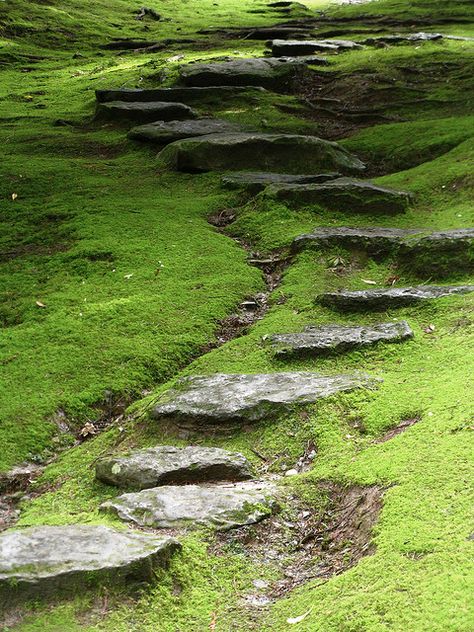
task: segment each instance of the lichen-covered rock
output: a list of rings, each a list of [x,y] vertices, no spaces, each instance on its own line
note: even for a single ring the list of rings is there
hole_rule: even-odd
[[[10,586],[24,587],[35,586],[40,592],[70,584],[78,584],[82,582],[86,586],[92,577],[116,580],[119,577],[135,576],[141,579],[151,579],[153,567],[164,565],[180,546],[176,539],[128,531],[120,531],[104,526],[80,525],[41,526],[6,532],[0,535],[0,589],[6,589]]]
[[[378,227],[359,228],[345,227],[318,227],[311,233],[300,235],[293,240],[291,248],[294,253],[309,248],[342,247],[349,250],[354,249],[363,250],[376,254],[389,252],[399,247],[407,237],[422,233],[422,230]]]
[[[413,337],[413,332],[406,321],[399,321],[372,325],[356,326],[333,325],[319,326],[308,326],[302,333],[276,334],[266,337],[265,341],[269,344],[277,356],[311,355],[315,356],[329,352],[341,352],[356,347],[368,346],[381,342],[399,342]]]
[[[242,129],[239,125],[224,120],[209,118],[202,118],[202,119],[175,121],[160,121],[132,128],[128,134],[129,139],[150,142],[163,145],[182,139],[217,133],[238,132]]]
[[[276,171],[293,174],[303,173],[316,174],[326,170],[335,170],[345,173],[360,172],[365,168],[364,163],[335,143],[312,136],[286,134],[236,133],[234,134],[215,134],[177,141],[168,145],[159,153],[159,160],[162,164],[180,171],[191,172],[227,170],[249,170]]]
[[[186,86],[218,86],[223,85],[237,86],[252,85],[274,90],[284,90],[289,89],[297,78],[307,73],[306,64],[300,60],[290,59],[272,58],[256,58],[242,59],[238,58],[219,63],[199,64],[189,64],[180,70],[180,81]]]
[[[275,497],[275,488],[270,484],[258,482],[245,482],[233,484],[167,486],[144,490],[140,492],[124,494],[115,499],[101,504],[101,510],[115,514],[123,520],[135,523],[141,526],[154,528],[211,527],[224,530],[255,523],[270,515],[276,504]]]
[[[96,462],[96,478],[106,483],[125,488],[136,489],[144,489],[161,485],[223,480],[243,480],[252,478],[252,469],[250,464],[242,454],[212,447],[190,446],[180,448],[172,446],[160,446],[132,452],[128,454],[103,458]]]
[[[349,40],[294,40],[276,39],[268,43],[271,48],[273,57],[288,56],[292,56],[311,55],[318,52],[334,53],[343,50],[362,48],[360,45]]]
[[[168,121],[173,120],[192,119],[197,117],[197,113],[187,105],[181,103],[165,102],[142,102],[120,101],[110,101],[97,104],[96,117],[99,120],[108,120],[120,122],[131,122],[148,123],[159,120]]]
[[[247,98],[257,97],[266,92],[263,87],[255,86],[203,86],[201,87],[178,87],[143,89],[106,89],[96,90],[96,98],[97,102],[102,103],[113,101],[130,102],[173,102],[198,104],[203,102],[214,101],[222,102],[224,98],[240,98],[244,96]]]
[[[394,190],[377,185],[369,181],[357,180],[349,178],[339,178],[320,184],[292,184],[270,185],[265,191],[266,196],[284,202],[293,207],[320,205],[330,209],[340,210],[349,213],[358,213],[362,212],[392,214],[405,212],[410,203],[411,195],[407,192]]]
[[[162,394],[152,414],[157,419],[169,418],[179,422],[194,423],[222,424],[228,422],[253,422],[287,410],[292,406],[310,403],[337,393],[371,385],[371,381],[366,375],[341,375],[327,376],[306,372],[284,372],[269,374],[217,374],[209,376],[194,376],[181,379],[176,386]]]
[[[418,273],[432,273],[439,276],[452,274],[456,270],[474,271],[474,228],[432,232],[428,234],[418,234],[405,240],[400,247],[400,259]]]
[[[290,183],[297,184],[320,183],[339,177],[341,173],[335,172],[323,174],[307,175],[295,175],[266,172],[239,172],[226,175],[222,179],[222,183],[226,189],[242,189],[252,194],[256,194],[264,189],[271,184]]]
[[[438,286],[422,285],[412,287],[365,290],[355,291],[342,291],[323,294],[317,297],[316,301],[343,311],[357,309],[379,309],[409,305],[421,301],[441,298],[454,295],[463,295],[474,291],[474,285],[450,286]]]

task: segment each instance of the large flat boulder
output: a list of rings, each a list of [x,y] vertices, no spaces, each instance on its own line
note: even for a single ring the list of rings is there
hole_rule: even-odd
[[[130,102],[173,102],[198,104],[203,102],[216,101],[220,102],[226,98],[236,98],[258,96],[265,92],[264,88],[257,86],[205,86],[201,87],[181,87],[138,89],[102,89],[95,92],[97,102],[102,103],[113,101]]]
[[[307,72],[306,64],[302,61],[292,58],[263,58],[235,59],[219,63],[197,64],[189,64],[180,70],[180,81],[186,86],[212,86],[228,85],[235,86],[252,85],[274,90],[286,90],[292,87],[295,80]]]
[[[378,227],[357,228],[343,227],[318,227],[311,233],[299,235],[293,241],[291,246],[292,252],[299,252],[308,248],[315,248],[319,249],[333,247],[341,247],[349,250],[353,249],[362,250],[375,254],[390,252],[399,247],[407,237],[422,233],[422,230]]]
[[[286,39],[291,39],[307,37],[311,36],[311,26],[299,25],[274,25],[266,27],[239,27],[223,29],[203,29],[197,32],[200,34],[215,35],[229,39],[260,40],[267,40],[275,38]]]
[[[106,483],[124,488],[135,489],[142,489],[169,484],[193,483],[207,481],[230,480],[243,480],[252,478],[252,469],[250,464],[243,455],[218,448],[194,446],[180,448],[172,446],[157,446],[123,455],[101,458],[96,464],[96,478]]]
[[[439,286],[422,285],[412,287],[364,290],[356,291],[343,291],[321,294],[316,301],[339,310],[374,309],[379,309],[409,305],[426,300],[431,300],[449,296],[466,294],[474,291],[474,285],[452,286]]]
[[[228,170],[246,170],[277,171],[290,174],[307,173],[318,174],[327,170],[334,170],[348,173],[361,171],[366,167],[360,160],[335,143],[312,136],[285,134],[241,133],[215,134],[177,141],[170,144],[159,153],[159,160],[169,167],[180,171],[193,172]]]
[[[141,579],[152,579],[152,568],[164,565],[180,546],[176,539],[128,531],[121,531],[104,526],[82,525],[70,525],[66,526],[41,526],[12,531],[7,531],[0,535],[0,589],[8,589],[14,586],[23,591],[29,587],[35,587],[41,593],[53,588],[83,583],[86,587],[91,578],[100,578],[115,581],[120,577],[136,576]]]
[[[276,39],[268,43],[274,57],[311,55],[317,52],[334,53],[343,50],[362,48],[360,45],[348,40],[298,40]]]
[[[123,520],[146,527],[157,528],[209,527],[225,530],[258,522],[271,514],[276,504],[274,497],[275,488],[269,484],[257,482],[244,482],[235,484],[167,486],[144,490],[140,492],[124,494],[115,499],[101,504],[101,510],[114,514]]]
[[[222,424],[229,422],[254,422],[271,416],[297,405],[312,403],[337,393],[371,385],[371,381],[366,375],[345,375],[323,376],[315,373],[301,372],[269,374],[217,374],[209,376],[194,376],[181,379],[175,387],[163,393],[152,413],[156,419],[171,419],[179,422],[192,423]]]
[[[256,194],[264,189],[271,184],[280,184],[285,183],[298,184],[321,183],[341,176],[338,172],[326,173],[311,175],[296,175],[266,172],[237,172],[226,175],[222,179],[222,183],[225,188],[230,189],[242,189],[252,194]]]
[[[119,101],[110,101],[97,104],[96,117],[99,120],[108,120],[120,122],[128,122],[149,123],[155,121],[166,121],[188,119],[192,119],[197,117],[197,112],[185,104],[170,102],[141,102]]]
[[[227,133],[238,132],[242,130],[240,126],[225,120],[209,118],[202,118],[202,119],[175,121],[159,121],[139,126],[132,128],[128,134],[129,139],[154,143],[162,145],[183,139],[217,133]]]
[[[302,356],[317,356],[330,352],[342,352],[352,348],[368,346],[381,342],[399,342],[413,337],[413,332],[406,321],[400,321],[364,326],[347,326],[341,325],[309,326],[301,333],[277,334],[271,335],[265,338],[265,342],[269,344],[276,355],[285,357]]]
[[[377,185],[369,181],[357,180],[350,178],[340,178],[320,184],[289,184],[271,185],[264,191],[268,197],[282,201],[293,207],[320,205],[327,208],[346,212],[363,213],[380,213],[389,214],[402,213],[408,208],[411,198],[410,193],[391,189]]]

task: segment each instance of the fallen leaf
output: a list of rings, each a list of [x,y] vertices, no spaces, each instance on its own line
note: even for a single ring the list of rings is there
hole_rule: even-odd
[[[433,333],[436,329],[435,325],[431,324],[429,324],[424,330],[425,333],[429,334]]]
[[[133,276],[133,273],[128,274],[124,275],[124,278],[128,280],[129,279]]]
[[[46,308],[46,305],[40,301],[36,301],[36,305],[41,308]]]
[[[11,195],[11,199],[14,200],[16,200],[18,198],[18,194],[16,193],[12,193]]]
[[[288,624],[296,624],[301,622],[311,613],[312,609],[312,608],[305,613],[297,617],[293,618],[288,618],[287,621]]]
[[[393,286],[400,278],[400,277],[395,275],[395,276],[388,277],[385,282],[386,285]]]
[[[217,620],[217,615],[214,611],[211,615],[211,620],[209,628],[212,631],[216,630]]]
[[[95,435],[97,431],[95,427],[92,423],[88,422],[87,422],[81,430],[80,432],[80,436],[84,438]]]
[[[372,280],[364,279],[360,279],[365,283],[371,285],[375,285],[378,283]]]

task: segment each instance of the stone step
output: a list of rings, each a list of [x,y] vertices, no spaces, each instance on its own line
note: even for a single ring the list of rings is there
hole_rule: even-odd
[[[228,189],[243,189],[252,194],[256,194],[264,189],[271,184],[278,184],[285,183],[298,184],[321,183],[339,177],[341,173],[335,172],[323,174],[307,175],[294,175],[264,172],[237,172],[224,176],[222,179],[223,186]]]
[[[362,48],[362,46],[349,40],[295,40],[275,39],[266,44],[271,48],[271,52],[274,57],[289,56],[311,55],[317,52],[335,53],[343,50],[356,49]]]
[[[296,405],[308,404],[340,392],[371,386],[373,381],[366,375],[345,375],[323,376],[319,374],[306,372],[283,372],[270,374],[218,374],[207,376],[193,376],[180,379],[175,387],[163,393],[152,413],[153,417],[159,420],[167,419],[186,424],[217,424],[254,422],[283,412]]]
[[[276,503],[274,497],[276,489],[271,484],[251,481],[233,484],[217,484],[174,486],[167,486],[144,490],[140,492],[124,494],[113,500],[103,503],[100,507],[102,511],[116,515],[123,520],[145,527],[156,528],[210,527],[220,530],[224,530],[255,523],[271,515]]]
[[[290,39],[310,37],[313,29],[309,26],[285,25],[274,25],[266,27],[239,27],[223,29],[203,29],[197,32],[200,34],[219,36],[229,39],[262,40],[267,40],[276,38],[283,39]]]
[[[188,119],[193,119],[198,116],[197,112],[186,105],[181,103],[167,102],[140,102],[118,101],[97,103],[96,118],[100,120],[109,120],[121,122],[128,122],[149,123],[160,120],[165,121]]]
[[[335,170],[347,173],[362,171],[366,167],[360,160],[335,143],[311,136],[283,134],[245,133],[236,133],[232,134],[215,134],[173,142],[160,152],[159,159],[164,165],[180,171],[195,172],[226,170],[247,170],[280,171],[284,173],[309,173],[319,174],[325,170]]]
[[[311,233],[299,235],[292,241],[291,250],[295,253],[310,248],[322,248],[341,247],[348,250],[353,249],[364,250],[374,254],[386,253],[394,250],[408,237],[419,234],[423,231],[415,229],[405,229],[378,227],[357,228],[343,227],[318,227]]]
[[[306,327],[302,333],[276,334],[267,336],[264,340],[269,344],[277,356],[317,356],[330,352],[342,352],[352,348],[373,345],[379,342],[400,342],[413,337],[413,332],[406,321],[386,323],[363,326],[346,326],[342,325],[310,326]]]
[[[188,64],[180,70],[180,82],[186,86],[217,86],[222,85],[241,86],[248,85],[259,86],[273,90],[285,90],[291,87],[295,80],[307,72],[306,64],[304,60],[293,58],[269,58],[256,58],[242,59],[238,58],[218,63],[200,64],[202,63]]]
[[[152,580],[153,568],[165,565],[172,555],[180,548],[180,544],[173,538],[145,534],[128,530],[121,531],[104,526],[82,525],[69,525],[67,526],[40,526],[5,532],[0,535],[0,588],[9,591],[15,586],[21,593],[31,587],[42,593],[58,588],[74,587],[80,584],[89,585],[91,578],[116,581],[120,578],[136,577],[140,579]]]
[[[224,480],[243,480],[252,478],[252,467],[246,458],[241,454],[217,448],[194,446],[179,448],[172,446],[157,446],[123,455],[106,457],[96,462],[96,478],[106,483],[124,488],[135,489],[143,489],[162,485]]]
[[[112,101],[133,102],[180,102],[196,104],[213,100],[217,100],[219,103],[225,98],[234,98],[258,96],[265,93],[265,89],[258,86],[205,86],[203,87],[177,87],[145,89],[108,89],[96,90],[95,95],[98,103],[104,103]]]
[[[229,133],[242,131],[242,128],[238,125],[225,120],[209,118],[203,118],[185,121],[159,121],[132,128],[128,134],[129,139],[149,142],[164,145],[178,140],[217,133]]]
[[[455,295],[463,295],[474,291],[474,285],[452,286],[439,286],[421,285],[412,287],[396,288],[350,291],[345,290],[338,292],[327,293],[317,296],[316,301],[339,310],[380,309],[410,305],[421,301],[435,299]]]
[[[411,200],[411,193],[395,190],[377,185],[369,181],[359,180],[348,178],[338,178],[321,184],[279,184],[271,185],[265,189],[265,195],[283,202],[292,207],[301,207],[315,204],[331,209],[358,213],[362,212],[391,214],[402,213],[408,208]]]
[[[363,43],[369,45],[394,44],[402,43],[406,42],[411,43],[417,43],[429,41],[438,41],[442,39],[465,41],[474,41],[474,37],[467,37],[443,34],[442,33],[438,33],[416,32],[418,33],[399,34],[387,35],[367,38]]]

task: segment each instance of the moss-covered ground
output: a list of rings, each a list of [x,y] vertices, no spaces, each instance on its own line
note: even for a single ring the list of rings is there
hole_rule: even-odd
[[[172,81],[179,62],[230,55],[261,55],[264,43],[195,34],[211,26],[265,25],[285,19],[256,1],[147,2],[167,19],[135,21],[140,5],[126,0],[32,3],[26,0],[8,0],[0,5],[1,229],[0,472],[24,460],[43,462],[57,455],[36,484],[39,495],[22,503],[19,526],[114,521],[97,513],[98,504],[116,492],[93,480],[94,461],[102,454],[135,446],[194,442],[240,450],[260,468],[263,454],[276,473],[293,466],[311,441],[318,447],[312,470],[284,482],[310,506],[321,502],[317,481],[329,479],[348,484],[379,484],[386,487],[383,510],[374,535],[376,551],[351,569],[328,580],[313,580],[262,610],[243,601],[257,578],[272,582],[278,569],[236,547],[224,556],[207,551],[213,537],[205,533],[185,537],[183,553],[147,587],[136,591],[90,589],[72,599],[27,604],[5,627],[23,632],[97,631],[184,632],[297,629],[312,632],[470,632],[474,627],[472,603],[472,400],[474,301],[469,295],[381,313],[338,314],[314,304],[316,294],[332,289],[382,287],[396,275],[398,285],[429,282],[473,283],[466,265],[453,265],[442,279],[389,260],[375,261],[340,250],[304,252],[294,259],[270,299],[270,311],[244,335],[204,354],[223,320],[243,299],[264,289],[261,273],[246,262],[247,254],[232,237],[242,239],[258,252],[286,251],[294,236],[323,225],[459,228],[473,226],[473,43],[455,40],[360,50],[339,55],[324,72],[339,78],[369,73],[396,88],[405,105],[384,104],[392,120],[352,131],[341,143],[364,159],[379,183],[414,191],[415,203],[404,216],[376,217],[310,208],[297,211],[223,190],[216,174],[188,175],[157,172],[155,150],[126,141],[123,129],[91,123],[95,88],[152,86]],[[183,438],[147,418],[147,409],[160,392],[181,375],[220,372],[271,372],[289,369],[333,373],[360,370],[383,379],[377,390],[346,394],[245,431]],[[376,28],[387,34],[413,24],[415,29],[474,36],[473,6],[470,2],[379,0],[365,4],[345,6],[307,2],[339,20],[336,35],[362,38]],[[268,333],[300,330],[307,323],[366,323],[406,318],[415,332],[413,341],[313,360],[276,361],[261,340]],[[260,129],[325,133],[324,124],[292,96],[264,94],[210,103],[200,112],[226,117]],[[157,53],[116,53],[99,47],[117,37],[196,39]],[[206,218],[225,208],[237,209],[237,220],[219,233]],[[420,70],[423,99],[413,98],[400,67]],[[421,420],[390,441],[376,442],[385,431],[414,416]],[[78,445],[77,433],[88,420],[105,430]],[[400,21],[401,26],[374,25],[374,15]],[[126,417],[113,420],[131,403]],[[305,614],[295,626],[287,619]]]

